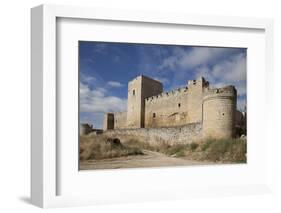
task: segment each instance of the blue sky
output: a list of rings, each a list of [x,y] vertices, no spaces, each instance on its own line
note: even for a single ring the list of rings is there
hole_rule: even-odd
[[[186,85],[187,81],[193,79],[203,76],[210,82],[211,86],[218,87],[228,85],[233,85],[237,88],[238,94],[238,101],[237,105],[238,109],[243,109],[246,104],[246,54],[247,50],[244,48],[224,48],[169,45],[141,44],[115,43],[79,41],[79,66],[80,88],[80,122],[85,122],[93,124],[97,128],[102,128],[103,116],[103,112],[110,112],[126,111],[127,99],[127,82],[139,75],[145,75],[161,81],[165,91]]]

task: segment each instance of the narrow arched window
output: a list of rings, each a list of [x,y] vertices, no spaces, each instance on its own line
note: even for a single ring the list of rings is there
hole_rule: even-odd
[[[135,90],[133,90],[133,95],[135,95]]]
[[[178,107],[181,107],[181,105],[182,104],[178,103]]]
[[[156,113],[153,113],[153,118],[155,118],[156,117]]]

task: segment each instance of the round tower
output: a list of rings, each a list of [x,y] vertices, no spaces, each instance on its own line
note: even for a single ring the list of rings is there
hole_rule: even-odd
[[[234,86],[227,86],[227,87],[216,89],[210,89],[205,92],[203,99],[203,138],[230,138],[235,136],[235,114],[236,110],[237,94],[236,90]]]

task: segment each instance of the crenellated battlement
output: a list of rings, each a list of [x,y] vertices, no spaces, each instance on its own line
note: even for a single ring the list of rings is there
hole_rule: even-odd
[[[206,90],[205,89],[203,100],[210,98],[213,98],[218,97],[216,98],[223,97],[227,97],[232,98],[230,97],[235,97],[237,96],[237,92],[234,86],[230,85],[231,86],[228,86],[220,88],[210,88]]]
[[[209,86],[209,82],[205,80],[205,78],[201,76],[202,77],[200,77],[195,80],[188,80],[187,85],[188,87],[192,87],[200,85],[200,86],[204,88],[208,88]]]
[[[161,94],[156,95],[146,98],[145,97],[145,102],[148,103],[149,103],[160,100],[165,98],[169,98],[169,97],[181,95],[181,94],[189,92],[188,91],[188,87],[183,87],[181,88],[173,89],[173,90],[165,92],[159,93]]]
[[[203,77],[199,77],[198,79],[194,80],[190,80],[187,82],[187,86],[174,89],[170,91],[160,93],[160,94],[145,98],[145,103],[152,103],[158,101],[162,101],[160,100],[164,99],[192,92],[194,88],[203,88],[204,90],[207,89],[208,91],[209,87],[209,82],[204,79]]]
[[[219,88],[209,88],[206,92],[206,94],[211,94],[226,93],[235,93],[236,91],[235,87],[231,85],[229,86],[227,86]]]

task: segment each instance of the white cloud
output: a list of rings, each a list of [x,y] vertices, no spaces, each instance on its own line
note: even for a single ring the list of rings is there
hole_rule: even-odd
[[[84,58],[86,59],[82,59],[83,61],[90,64],[95,63],[95,62],[94,58]]]
[[[96,42],[95,47],[93,50],[94,52],[99,53],[106,53],[107,45],[106,43],[97,43]]]
[[[247,94],[246,93],[246,58],[245,54],[235,54],[232,58],[228,59],[230,60],[225,60],[218,63],[212,67],[203,66],[199,66],[199,67],[195,69],[196,73],[196,77],[203,76],[209,81],[212,83],[214,87],[220,87],[228,85],[234,85],[236,88],[239,96]],[[215,82],[220,82],[218,83]]]
[[[236,86],[234,87],[236,87],[238,96],[243,96],[247,94],[246,82],[243,83],[234,85]]]
[[[246,79],[246,59],[245,55],[241,53],[232,57],[230,60],[224,61],[215,65],[211,71],[213,76],[218,79],[221,79],[227,82],[245,81]]]
[[[110,112],[125,111],[126,109],[127,104],[127,100],[112,96],[106,96],[106,90],[103,88],[99,88],[92,90],[89,87],[89,86],[81,82],[80,83],[80,111],[83,112]]]
[[[246,99],[239,99],[238,97],[237,102],[237,110],[242,111],[244,111],[246,106]]]
[[[80,123],[85,123],[92,124],[94,128],[102,129],[103,125],[103,120],[104,114],[101,112],[89,112],[91,113],[81,114],[80,119]]]
[[[114,81],[110,81],[106,83],[108,84],[107,85],[111,87],[118,88],[125,86],[119,82]]]
[[[94,76],[90,76],[82,73],[81,71],[80,73],[80,78],[81,82],[87,83],[91,83],[97,80],[96,79]]]
[[[167,68],[172,71],[176,71],[180,68],[181,69],[185,69],[196,68],[194,67],[205,65],[224,56],[226,54],[228,54],[234,51],[233,49],[225,48],[218,48],[198,47],[192,48],[192,49],[188,51],[183,49],[179,47],[175,47],[172,55],[164,59],[162,63],[159,67],[161,69]]]
[[[209,67],[205,66],[201,66],[199,67],[195,70],[196,72],[196,78],[201,77],[199,76],[203,76],[206,79],[211,82],[215,82],[215,78],[212,73],[212,71]]]
[[[156,80],[162,83],[163,84],[169,84],[170,83],[169,79],[162,77],[153,76],[152,78],[155,80]]]

